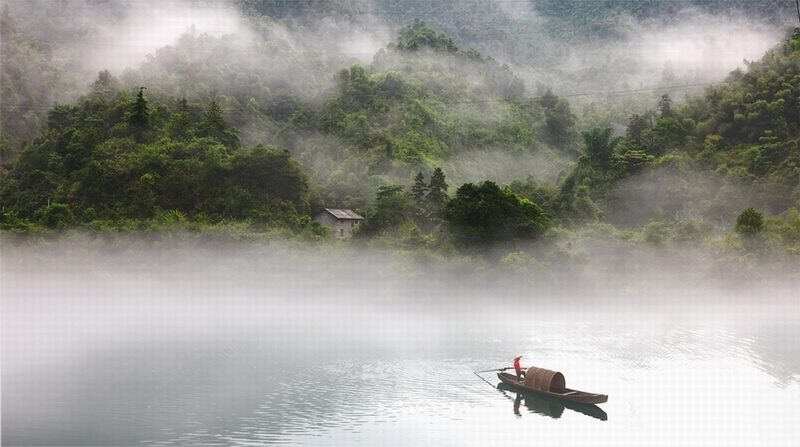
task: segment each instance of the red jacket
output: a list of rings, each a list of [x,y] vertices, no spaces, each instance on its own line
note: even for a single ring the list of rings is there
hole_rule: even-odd
[[[519,359],[515,359],[514,364],[514,368],[517,373],[521,372],[521,368]]]

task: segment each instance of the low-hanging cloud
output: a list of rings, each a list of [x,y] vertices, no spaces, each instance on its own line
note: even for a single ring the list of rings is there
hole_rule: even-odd
[[[140,2],[131,2],[130,10],[123,19],[115,23],[96,23],[97,36],[82,49],[85,53],[84,60],[86,65],[97,71],[104,69],[117,73],[127,68],[134,68],[146,60],[147,55],[153,53],[159,48],[176,43],[180,36],[186,33],[203,34],[216,37],[228,34],[239,34],[246,31],[236,11],[224,4],[197,4],[184,1],[162,2]]]
[[[623,39],[609,45],[606,41],[601,47],[591,45],[582,49],[573,49],[570,65],[579,70],[593,70],[605,64],[623,64],[630,68],[627,75],[617,79],[617,87],[624,84],[631,86],[652,86],[660,84],[675,85],[690,83],[718,82],[738,67],[742,67],[745,60],[759,60],[767,50],[775,46],[784,36],[781,28],[760,23],[743,16],[714,16],[687,9],[679,15],[676,23],[661,25],[646,24],[630,19],[622,21],[624,30]]]

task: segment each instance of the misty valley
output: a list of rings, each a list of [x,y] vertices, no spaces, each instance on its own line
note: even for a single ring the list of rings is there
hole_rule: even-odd
[[[317,246],[344,243],[428,258],[526,274],[579,267],[591,254],[582,247],[599,242],[625,249],[690,250],[710,260],[711,269],[745,274],[764,261],[796,269],[800,239],[798,38],[788,9],[765,2],[734,2],[721,9],[705,3],[653,1],[637,10],[624,1],[589,8],[570,2],[463,1],[456,8],[413,1],[280,2],[252,0],[173,2],[146,8],[146,2],[75,1],[3,2],[1,231],[5,242],[26,244],[56,238],[144,234],[156,237],[248,241],[280,240]],[[342,209],[364,218],[349,238],[315,218],[326,209]]]
[[[800,414],[800,71],[800,2],[768,0],[442,0],[174,0],[0,0],[0,317],[3,445],[480,445],[537,441],[563,445],[795,445]],[[496,373],[521,355],[525,365],[564,373],[567,389],[598,391],[609,401],[586,407],[500,385]]]

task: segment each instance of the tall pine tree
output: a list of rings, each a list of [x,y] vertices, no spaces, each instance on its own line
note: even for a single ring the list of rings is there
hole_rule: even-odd
[[[434,226],[441,220],[443,211],[448,199],[447,193],[448,185],[445,179],[445,175],[440,167],[437,167],[432,174],[428,187],[428,191],[426,197],[426,205],[425,212],[429,225]]]

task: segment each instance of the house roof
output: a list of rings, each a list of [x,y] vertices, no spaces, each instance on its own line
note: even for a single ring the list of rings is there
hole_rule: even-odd
[[[331,214],[338,219],[361,220],[365,219],[353,211],[348,209],[330,209],[326,208],[325,210]]]

